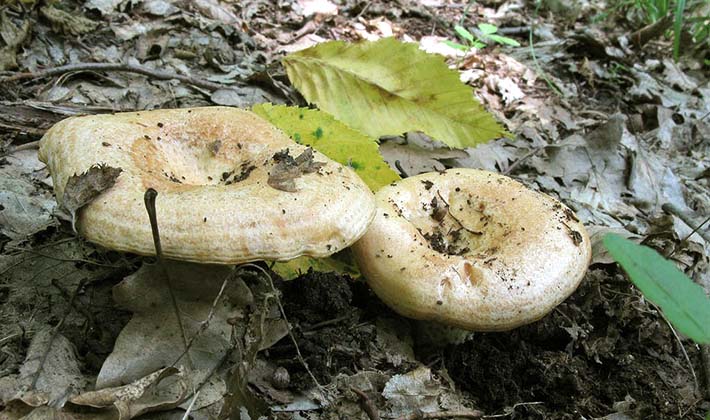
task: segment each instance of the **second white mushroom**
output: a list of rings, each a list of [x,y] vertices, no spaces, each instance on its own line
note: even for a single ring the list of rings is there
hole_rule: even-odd
[[[583,226],[571,210],[555,199],[528,189],[518,182],[501,175],[484,171],[460,168],[410,177],[383,188],[376,195],[378,206],[376,217],[366,233],[353,247],[358,264],[372,289],[385,303],[404,316],[422,320],[429,320],[473,331],[507,330],[536,320],[544,316],[573,292],[583,277],[591,257],[590,240]]]

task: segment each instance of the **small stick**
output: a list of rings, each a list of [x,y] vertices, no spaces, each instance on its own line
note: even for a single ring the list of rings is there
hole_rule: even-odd
[[[70,304],[72,308],[87,319],[92,329],[94,324],[95,325],[93,317],[89,310],[85,307],[81,305],[77,305],[74,301],[74,295],[70,295],[67,290],[66,290],[60,285],[58,280],[52,278],[51,285],[57,289],[60,293]]]
[[[425,413],[418,410],[416,412],[407,416],[400,417],[395,420],[414,420],[433,419],[456,418],[479,419],[484,417],[484,413],[478,410],[454,411],[444,411]]]
[[[49,340],[40,360],[37,371],[35,373],[30,387],[34,390],[52,347],[52,345],[59,333],[59,331],[68,316],[72,311],[76,297],[86,282],[83,278],[78,284],[71,296],[69,300],[69,307],[53,330]]]
[[[156,79],[161,80],[169,80],[174,79],[187,84],[213,91],[226,87],[221,84],[211,82],[203,79],[152,69],[139,65],[123,63],[75,63],[67,65],[49,68],[35,72],[23,72],[17,73],[11,76],[0,78],[0,84],[27,79],[34,79],[50,77],[60,75],[71,72],[84,71],[115,71],[136,73]]]
[[[531,31],[533,31],[533,27],[528,25],[528,26],[498,28],[497,33],[504,35],[520,35],[524,34],[527,35]]]
[[[706,398],[710,398],[710,346],[706,345],[700,345],[701,357],[701,361],[704,369],[705,381],[705,394]]]
[[[335,324],[339,323],[344,320],[348,319],[349,315],[345,315],[340,317],[331,319],[314,324],[302,330],[304,333],[311,332],[317,329],[318,329]]]
[[[376,407],[370,398],[362,391],[356,388],[352,387],[349,389],[356,394],[357,394],[360,400],[361,409],[366,413],[370,420],[380,420],[380,416]]]
[[[702,227],[710,221],[710,217],[706,218],[703,222],[698,224],[692,217],[682,210],[675,205],[670,203],[666,203],[662,205],[662,209],[668,213],[673,215],[679,218],[689,227],[693,229],[691,233],[682,240],[683,241],[687,240],[691,236],[696,232],[710,245],[710,233],[705,230],[701,230]]]
[[[39,141],[34,141],[26,143],[13,147],[9,149],[7,154],[9,154],[20,151],[25,150],[29,150],[38,149],[39,147]]]
[[[173,362],[172,366],[175,366],[181,358],[187,354],[194,342],[207,328],[214,315],[217,306],[225,290],[228,283],[234,276],[234,272],[228,274],[223,282],[219,291],[215,298],[206,318],[200,325],[197,332],[191,337],[185,349],[181,355]]]
[[[523,156],[514,162],[504,171],[503,172],[504,175],[508,175],[518,166],[523,162],[538,153],[545,148],[543,147],[537,147],[533,149],[532,149],[527,153]]]
[[[405,170],[403,168],[400,161],[399,160],[395,160],[394,164],[396,168],[400,173],[400,175],[402,178],[406,178],[409,176]]]
[[[172,304],[182,336],[185,351],[190,368],[192,368],[192,362],[188,350],[188,341],[182,318],[173,289],[168,271],[163,259],[162,248],[158,226],[155,202],[158,193],[154,188],[149,188],[144,195],[145,206],[149,217],[157,259],[157,263],[167,284]]]
[[[476,231],[473,230],[468,228],[456,217],[455,217],[451,211],[451,207],[441,194],[439,189],[438,191],[437,189],[437,194],[447,207],[447,212],[459,225],[463,229],[475,235],[482,235],[482,232]]]
[[[638,30],[632,33],[629,37],[636,47],[641,47],[651,40],[663,34],[666,30],[670,28],[673,23],[673,14],[669,14],[661,19]]]
[[[281,314],[287,324],[287,328],[288,334],[295,348],[299,362],[301,363],[312,380],[320,390],[323,388],[315,376],[310,369],[308,364],[302,355],[296,339],[292,331],[291,323],[289,322],[280,299],[278,297],[277,291],[273,283],[272,277],[261,267],[252,263],[247,263],[240,266],[239,269],[250,267],[257,269],[267,278],[271,289],[276,295],[276,302],[279,308]]]

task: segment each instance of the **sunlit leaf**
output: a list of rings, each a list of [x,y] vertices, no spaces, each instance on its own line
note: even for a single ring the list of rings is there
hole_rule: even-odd
[[[710,343],[710,301],[702,287],[696,284],[683,273],[672,263],[650,248],[636,244],[615,234],[607,234],[602,241],[612,256],[624,269],[633,283],[637,286],[647,299],[660,307],[666,317],[677,330],[699,343]]]
[[[520,45],[516,40],[503,36],[492,34],[487,36],[489,37],[488,38],[492,40],[501,44],[507,45],[515,47],[519,47]]]
[[[348,127],[328,114],[317,110],[264,103],[255,105],[253,111],[269,121],[287,134],[295,141],[300,144],[310,146],[334,160],[353,169],[373,191],[400,178],[387,164],[379,153],[378,145],[374,139],[352,129]]]
[[[291,280],[302,275],[307,273],[309,269],[319,272],[335,272],[342,275],[347,274],[354,278],[360,277],[360,273],[348,249],[330,257],[324,258],[300,257],[284,262],[278,262],[274,263],[272,270],[286,280]]]
[[[468,30],[461,26],[457,25],[456,25],[454,29],[460,37],[470,42],[474,42],[475,38],[474,37]]]
[[[448,68],[442,57],[425,53],[414,43],[402,43],[390,37],[378,41],[349,44],[339,41],[328,42],[287,56],[283,60],[290,80],[306,99],[350,126],[375,138],[385,135],[397,135],[409,131],[421,131],[450,146],[462,148],[507,135],[504,129],[474,99],[470,88],[461,82],[457,72]]]
[[[469,47],[449,40],[444,40],[443,43],[449,46],[458,50],[465,51],[469,50]]]
[[[494,25],[486,23],[481,23],[477,25],[479,29],[484,35],[489,35],[494,34],[498,31],[498,27]]]

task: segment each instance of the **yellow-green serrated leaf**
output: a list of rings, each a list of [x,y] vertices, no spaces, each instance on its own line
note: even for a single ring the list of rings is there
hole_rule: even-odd
[[[310,146],[334,160],[344,165],[350,166],[373,191],[400,178],[385,162],[379,152],[378,146],[375,140],[347,126],[327,113],[317,110],[264,103],[256,105],[252,108],[254,112],[267,120],[290,136],[297,143]]]
[[[327,258],[300,257],[284,262],[276,262],[271,269],[286,280],[291,280],[299,276],[308,272],[309,268],[319,272],[336,272],[342,275],[347,274],[354,278],[360,277],[360,273],[349,251],[346,250]]]
[[[289,79],[307,100],[352,127],[376,138],[385,135],[397,135],[409,131],[421,131],[450,146],[461,148],[478,144],[508,134],[474,98],[470,88],[461,82],[457,72],[448,68],[442,57],[422,52],[416,43],[402,43],[392,38],[385,38],[378,41],[349,44],[339,41],[327,42],[286,56],[283,60]]]

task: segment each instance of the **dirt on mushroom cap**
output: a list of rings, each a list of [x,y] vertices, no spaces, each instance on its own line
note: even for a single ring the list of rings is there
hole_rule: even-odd
[[[403,315],[418,319],[433,320],[471,330],[505,330],[537,320],[572,293],[582,279],[591,255],[590,242],[584,228],[568,208],[551,197],[529,190],[519,183],[501,175],[472,169],[451,169],[441,173],[429,173],[405,179],[377,192],[378,209],[376,218],[366,235],[352,247],[359,265],[369,284],[382,300]]]
[[[287,148],[297,156],[306,151],[270,124],[251,112],[227,107],[212,107],[127,113],[70,118],[55,125],[40,142],[40,158],[48,164],[52,174],[58,201],[62,201],[67,178],[100,163],[123,169],[115,185],[79,212],[78,231],[91,241],[112,249],[150,255],[154,252],[150,229],[142,202],[142,194],[148,187],[158,190],[157,211],[165,257],[197,262],[230,264],[264,259],[284,260],[303,255],[326,256],[346,247],[362,235],[374,216],[374,200],[368,187],[350,170],[315,151],[312,159],[319,164],[317,170],[292,179],[295,191],[285,191],[268,186],[269,171],[277,165],[272,157]]]

